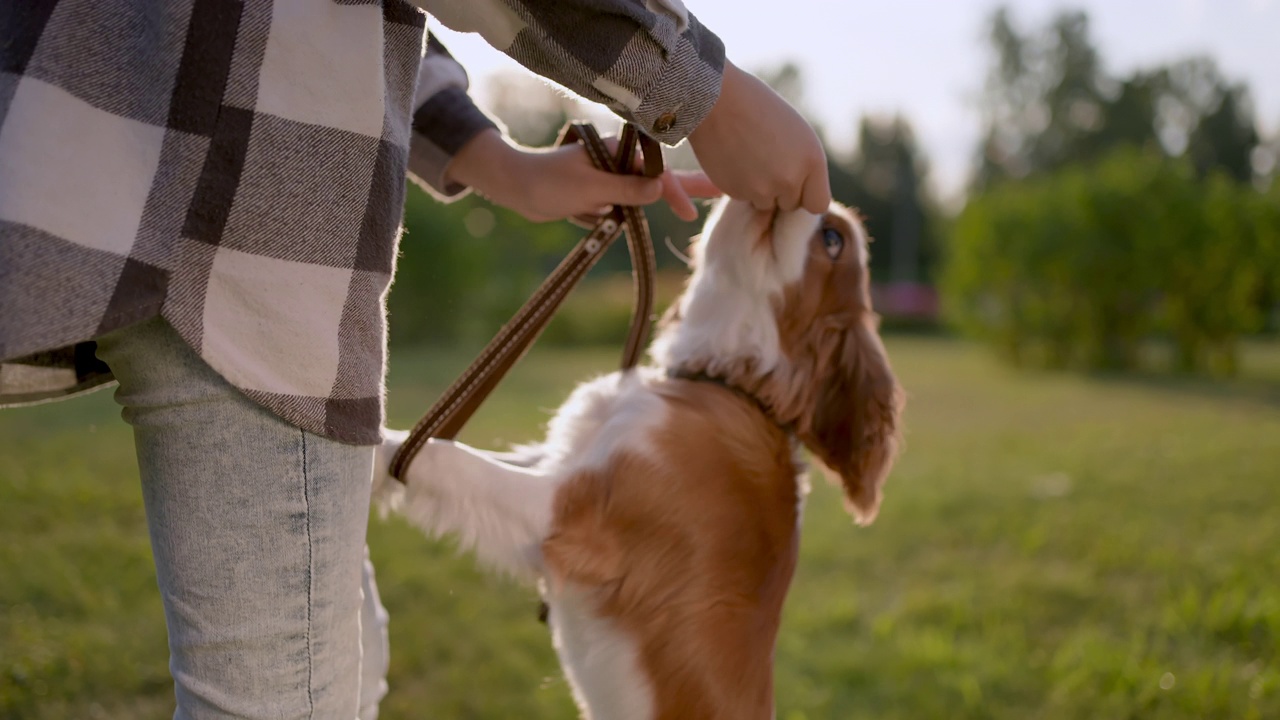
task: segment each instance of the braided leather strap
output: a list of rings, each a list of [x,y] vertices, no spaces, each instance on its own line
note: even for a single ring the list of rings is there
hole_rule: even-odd
[[[638,207],[615,207],[600,219],[527,301],[420,420],[391,461],[390,476],[402,480],[404,470],[430,438],[453,439],[515,363],[526,353],[568,294],[626,228],[634,273],[635,301],[632,323],[623,355],[622,369],[631,369],[638,363],[650,331],[653,299],[654,252],[645,215]],[[645,176],[658,177],[663,171],[660,146],[628,123],[620,138],[617,156],[613,157],[595,129],[590,124],[572,124],[564,131],[560,143],[581,142],[596,167],[610,172],[631,174],[638,146],[643,154]]]

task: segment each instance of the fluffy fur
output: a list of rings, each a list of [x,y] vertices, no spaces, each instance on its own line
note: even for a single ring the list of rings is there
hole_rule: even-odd
[[[605,376],[581,385],[555,415],[544,443],[502,454],[479,451],[458,443],[431,441],[410,465],[403,490],[385,477],[385,468],[405,434],[390,432],[381,452],[381,487],[391,491],[394,506],[427,532],[453,535],[490,567],[537,582],[547,604],[554,643],[584,717],[596,720],[772,718],[772,655],[785,596],[795,567],[804,484],[800,453],[802,446],[840,478],[850,511],[861,524],[875,519],[883,485],[898,450],[902,394],[877,334],[877,319],[870,305],[866,231],[852,214],[834,204],[827,214],[757,212],[743,202],[723,201],[693,248],[694,273],[651,349],[653,367]]]

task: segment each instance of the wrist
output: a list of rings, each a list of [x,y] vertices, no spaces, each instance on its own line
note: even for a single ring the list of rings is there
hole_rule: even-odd
[[[705,117],[688,136],[690,143],[695,144],[703,137],[714,134],[717,128],[730,116],[734,113],[734,106],[741,91],[746,73],[725,58],[719,94],[716,102]]]
[[[479,133],[458,150],[445,168],[444,176],[445,182],[469,187],[483,195],[490,195],[496,190],[495,183],[502,175],[501,170],[517,151],[512,147],[498,130],[490,128]]]

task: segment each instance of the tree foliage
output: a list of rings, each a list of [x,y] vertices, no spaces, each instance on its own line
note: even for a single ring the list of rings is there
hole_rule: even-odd
[[[836,199],[858,210],[862,214],[869,233],[875,240],[871,260],[872,276],[878,281],[925,281],[931,279],[937,256],[937,210],[927,190],[928,166],[909,122],[901,116],[886,118],[867,116],[859,123],[857,148],[850,158],[833,157],[831,163],[832,191]]]
[[[1014,362],[1095,369],[1134,369],[1152,362],[1151,339],[1165,339],[1171,365],[1179,371],[1235,372],[1238,338],[1261,328],[1266,318],[1260,297],[1275,290],[1275,278],[1280,275],[1280,213],[1276,195],[1264,196],[1220,171],[1200,179],[1188,160],[1174,160],[1149,151],[1122,148],[1095,164],[1073,166],[1053,174],[1003,185],[972,200],[956,222],[944,284],[953,317],[962,327],[990,341]]]
[[[1075,163],[1096,161],[1119,146],[1154,148],[1171,157],[1188,154],[1201,177],[1220,169],[1241,182],[1254,177],[1253,154],[1260,141],[1248,88],[1225,77],[1214,60],[1196,56],[1120,78],[1110,76],[1090,36],[1088,15],[1081,11],[1062,12],[1040,31],[1022,32],[1007,8],[995,11],[988,30],[992,59],[982,98],[984,131],[973,188],[980,192],[1000,182],[1050,173]]]
[[[993,342],[1010,360],[1064,367],[1131,369],[1153,362],[1152,348],[1163,346],[1168,363],[1178,371],[1234,373],[1238,338],[1264,327],[1278,297],[1280,226],[1276,191],[1261,193],[1268,150],[1260,139],[1247,87],[1227,80],[1211,58],[1191,58],[1117,78],[1110,76],[1090,38],[1088,18],[1083,12],[1063,12],[1039,32],[1022,33],[1005,9],[995,12],[990,27],[992,61],[984,93],[985,131],[972,193],[950,240],[944,289],[950,313],[960,326]]]

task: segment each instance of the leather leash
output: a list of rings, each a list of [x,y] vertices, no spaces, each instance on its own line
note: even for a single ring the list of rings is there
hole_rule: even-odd
[[[655,255],[644,211],[635,206],[614,206],[609,213],[598,219],[586,237],[581,240],[483,350],[415,426],[390,463],[390,475],[403,483],[403,472],[430,438],[454,439],[477,409],[538,337],[566,296],[625,229],[633,268],[635,299],[631,326],[622,357],[622,370],[632,369],[638,363],[651,328]],[[558,144],[582,143],[595,167],[613,173],[632,174],[637,148],[642,152],[645,176],[658,177],[664,169],[660,145],[628,122],[622,130],[616,156],[611,155],[593,125],[576,122],[566,127]]]

